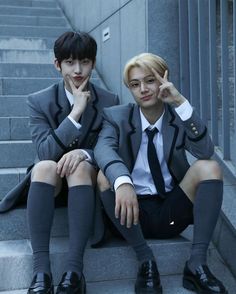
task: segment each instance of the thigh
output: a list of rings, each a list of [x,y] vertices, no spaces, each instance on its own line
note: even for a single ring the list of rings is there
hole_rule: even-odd
[[[68,198],[68,185],[66,179],[67,178],[62,178],[61,180],[56,187],[55,194],[55,207],[63,207],[67,206]]]
[[[150,200],[144,200],[139,201],[140,205],[140,223],[143,230],[144,236],[147,238],[170,238],[179,235],[188,225],[193,223],[193,207],[192,203],[180,187],[176,186],[172,191],[166,194],[166,199],[164,200],[158,198],[154,198]]]

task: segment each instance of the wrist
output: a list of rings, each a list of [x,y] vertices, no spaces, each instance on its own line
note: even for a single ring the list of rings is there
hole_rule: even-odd
[[[82,111],[81,110],[75,111],[73,108],[70,114],[71,119],[72,118],[77,122],[78,122],[82,114]]]
[[[172,104],[175,108],[178,107],[183,104],[186,100],[186,98],[180,94],[177,96],[176,97]]]
[[[124,183],[123,183],[118,186],[116,190],[121,189],[123,189],[130,188],[128,189],[132,188],[133,189],[134,188],[132,183],[126,183],[128,182]]]

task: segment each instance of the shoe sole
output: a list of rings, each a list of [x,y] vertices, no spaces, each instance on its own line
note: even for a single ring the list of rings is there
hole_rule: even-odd
[[[183,278],[183,286],[184,288],[199,294],[211,294],[214,292],[210,292],[205,290],[199,289],[199,287],[195,284],[193,280],[185,278]],[[220,292],[216,294],[228,294],[228,291],[224,291],[226,292]]]
[[[45,294],[54,294],[54,287],[53,287],[49,289]],[[35,293],[33,294],[37,293],[37,292],[36,292],[29,290],[28,289],[27,294],[30,294]],[[38,293],[40,293],[41,293],[39,290]]]
[[[81,294],[86,294],[86,283],[82,289],[82,292],[81,290],[75,291],[74,292],[74,293]],[[64,291],[56,291],[56,294],[65,294],[68,292]]]

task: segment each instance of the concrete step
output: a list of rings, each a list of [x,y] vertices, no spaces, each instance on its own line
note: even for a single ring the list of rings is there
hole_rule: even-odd
[[[0,15],[0,25],[15,25],[34,26],[51,26],[55,27],[57,26],[62,27],[66,27],[70,28],[65,18],[61,17],[54,17],[34,16],[26,16],[16,15],[13,17],[10,15]],[[1,10],[0,13],[1,14]]]
[[[23,206],[2,214],[0,214],[1,223],[0,221],[0,241],[13,240],[17,240],[28,239],[29,237],[27,223],[26,207]],[[54,221],[51,234],[52,237],[64,237],[68,236],[68,230],[67,209],[65,206],[60,208],[56,208],[54,217]],[[6,195],[1,193],[0,198],[1,199]]]
[[[0,25],[0,35],[3,36],[14,36],[21,37],[19,36],[26,37],[26,36],[33,37],[52,37],[56,39],[58,37],[63,33],[69,30],[67,26],[63,27],[40,26],[20,26],[20,30],[18,25]]]
[[[32,64],[39,63],[52,63],[54,59],[54,55],[52,50],[29,50],[21,49],[17,50],[11,49],[0,49],[0,63],[34,63]]]
[[[57,78],[3,78],[1,79],[0,80],[0,95],[24,95],[38,91],[51,85],[59,81],[61,79]],[[105,87],[102,81],[98,78],[92,78],[91,81],[97,85],[101,87]]]
[[[6,168],[23,167],[31,165],[33,163],[35,156],[35,150],[34,150],[32,142],[28,140],[24,140],[20,141],[0,141],[0,154],[5,155],[0,157],[0,168]]]
[[[61,76],[52,63],[53,59],[49,64],[30,64],[23,63],[25,64],[19,63],[2,63],[0,66],[0,77],[12,77],[16,78],[17,77],[21,78],[28,77],[42,77],[46,78],[59,77]]]
[[[57,7],[57,5],[55,1],[39,0],[4,0],[0,0],[0,6],[4,5],[5,6],[10,6],[31,7],[42,7],[44,8],[48,7],[49,8],[53,8]]]
[[[100,292],[103,293],[122,293],[114,291],[123,289],[123,281],[128,282],[128,293],[133,293],[133,287],[138,265],[133,250],[125,244],[126,242],[119,240],[110,240],[101,248],[96,249],[86,248],[84,260],[84,273],[88,284],[93,283],[92,293],[97,294],[97,283],[113,292]],[[189,257],[190,243],[187,239],[180,237],[170,240],[149,240],[148,242],[153,250],[157,260],[163,286],[164,292],[173,294],[180,293],[189,293],[182,289],[182,273],[186,259]],[[3,278],[0,287],[0,291],[19,289],[27,289],[31,281],[32,273],[32,258],[30,244],[28,240],[21,240],[17,241],[4,241],[0,242],[0,273]],[[57,285],[65,268],[66,257],[68,249],[68,242],[67,238],[52,238],[51,243],[51,261],[54,280],[54,284]],[[213,246],[208,250],[208,260],[211,270],[222,280],[229,291],[229,294],[233,294],[236,285],[234,279]],[[177,287],[179,292],[175,292]]]
[[[134,287],[135,279],[118,279],[116,280],[96,282],[87,282],[87,289],[86,293],[89,294],[134,294]],[[182,274],[179,275],[169,275],[161,276],[161,281],[164,294],[190,294],[194,293],[182,287]],[[223,277],[228,290],[230,294],[234,294],[235,290],[235,281],[230,272],[223,266],[217,264],[214,268],[214,273],[218,276]],[[2,294],[24,294],[27,292],[27,288],[22,290],[4,291],[3,290]],[[55,291],[56,293],[56,286]]]
[[[0,68],[0,77],[11,77],[15,78],[17,77],[21,78],[28,77],[28,78],[32,77],[37,78],[35,77],[54,78],[61,77],[61,75],[55,68],[53,62],[53,60],[50,61],[52,62],[43,64],[41,62],[40,64],[34,63],[35,64],[29,63],[30,64],[24,63],[1,63]],[[93,69],[92,78],[98,78],[98,74]],[[0,108],[0,112],[1,114],[1,110]]]
[[[59,81],[59,78],[3,78],[1,79],[0,80],[0,94],[3,95],[24,95],[38,91],[51,85]]]
[[[26,172],[26,168],[0,168],[0,200],[13,188],[22,180],[25,175]],[[0,230],[2,233],[3,231],[4,230]]]
[[[0,11],[1,9],[1,15],[19,15],[24,16],[22,15],[31,16],[47,16],[62,17],[63,15],[60,9],[58,8],[51,8],[25,7],[2,5]]]
[[[1,104],[0,111],[0,119],[4,117],[8,117],[6,118],[13,117],[24,117],[28,116],[28,111],[26,103],[27,96],[25,95],[19,96],[21,95],[18,95],[14,96],[0,96],[0,106]],[[1,131],[1,127],[0,129]]]
[[[133,250],[125,244],[126,242],[119,240],[113,240],[105,244],[104,248],[92,249],[89,247],[86,249],[84,261],[84,273],[88,282],[93,282],[114,280],[121,279],[136,279],[137,263]],[[30,244],[29,240],[0,241],[0,275],[5,278],[1,282],[0,287],[0,291],[27,288],[30,283],[32,274],[32,258]],[[190,249],[190,242],[182,237],[169,240],[151,240],[149,243],[155,254],[159,253],[157,258],[161,275],[181,274]],[[65,270],[66,254],[68,250],[68,238],[52,238],[51,243],[51,262],[55,285],[57,285],[64,270]]]
[[[34,50],[43,50],[48,49],[52,50],[54,43],[54,38],[43,38],[23,37],[8,37],[0,36],[0,48],[3,49],[12,49],[17,50],[15,49]],[[10,62],[6,60],[5,62]],[[20,62],[19,60],[15,62]]]
[[[12,140],[31,140],[31,138],[29,126],[29,118],[27,117],[2,117],[4,118],[0,118],[0,126],[1,124],[0,133],[0,142],[3,141],[10,141],[9,145],[10,144],[12,144]],[[25,156],[27,156],[26,153]]]

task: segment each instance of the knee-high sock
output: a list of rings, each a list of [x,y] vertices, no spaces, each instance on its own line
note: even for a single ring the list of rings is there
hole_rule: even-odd
[[[202,264],[206,264],[207,250],[213,234],[221,208],[223,196],[223,180],[207,180],[201,182],[198,187],[196,193],[193,211],[194,219],[194,229],[193,242],[190,259],[188,262],[189,268],[194,272],[196,267]]]
[[[119,219],[115,218],[115,194],[111,190],[107,190],[105,191],[100,193],[103,204],[107,214],[113,223],[125,239],[133,248],[137,256],[137,259],[141,262],[148,260],[153,260],[155,259],[151,249],[147,244],[145,239],[144,239],[140,225],[132,225],[131,229],[126,227],[127,226],[122,226]]]
[[[50,272],[49,248],[50,236],[54,213],[54,195],[55,187],[46,183],[40,182],[32,182],[30,186],[28,197],[27,208],[28,225],[31,242],[33,253],[33,270],[34,274],[41,272],[45,272],[49,274]]]
[[[93,221],[95,201],[94,190],[92,186],[86,185],[81,185],[79,186],[74,186],[69,188],[68,197],[68,208],[69,230],[69,250],[67,270],[76,272],[80,275],[83,269],[83,258],[85,247],[91,232]]]

